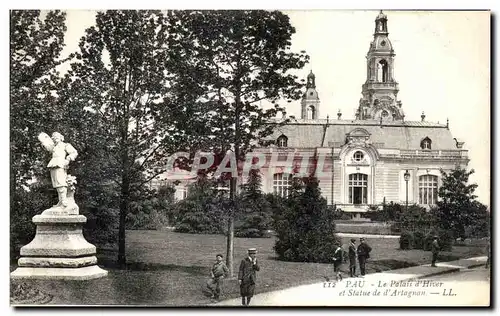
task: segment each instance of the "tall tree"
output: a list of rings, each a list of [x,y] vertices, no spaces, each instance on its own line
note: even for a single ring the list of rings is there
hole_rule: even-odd
[[[169,56],[176,48],[170,44],[176,40],[175,32],[167,33],[167,28],[174,29],[177,22],[167,18],[160,11],[109,11],[97,13],[95,25],[87,29],[79,45],[80,50],[76,55],[77,60],[72,66],[66,77],[71,91],[71,99],[75,106],[82,107],[89,112],[97,114],[95,124],[106,129],[104,135],[93,135],[96,142],[105,145],[106,156],[109,164],[116,169],[108,175],[110,183],[115,183],[119,188],[118,263],[123,266],[126,262],[125,245],[125,223],[131,200],[131,193],[137,190],[159,174],[165,172],[167,156],[172,153],[189,147],[190,139],[185,132],[191,130],[185,127],[195,126],[196,115],[189,116],[180,110],[174,114],[169,109],[175,108],[172,85],[176,78],[168,69],[176,67]]]
[[[30,241],[35,233],[35,227],[30,219],[42,209],[51,205],[51,186],[44,176],[48,176],[48,171],[44,168],[47,162],[44,158],[48,155],[38,144],[37,135],[43,131],[48,131],[54,122],[58,120],[58,113],[56,104],[57,98],[54,92],[60,79],[56,67],[66,60],[61,58],[61,52],[64,46],[65,20],[65,13],[58,11],[48,11],[43,13],[38,10],[11,10],[10,15],[10,158],[11,254],[17,254],[20,247]],[[30,183],[33,178],[40,180],[35,184]],[[29,187],[29,193],[25,190]]]
[[[469,225],[476,224],[479,219],[485,219],[486,207],[477,201],[474,192],[478,184],[469,184],[469,178],[474,172],[473,168],[470,172],[458,166],[448,173],[441,171],[442,177],[442,183],[438,193],[439,199],[437,202],[437,208],[434,210],[437,222],[440,227],[452,233],[455,238],[460,237],[466,237],[466,229]]]
[[[272,133],[276,125],[269,124],[284,107],[278,103],[300,99],[302,84],[293,72],[300,69],[307,63],[309,58],[304,52],[296,53],[290,51],[291,38],[295,31],[288,16],[278,11],[184,11],[170,13],[183,21],[182,33],[177,30],[180,39],[177,49],[172,52],[171,58],[184,62],[176,69],[181,79],[176,86],[186,98],[180,101],[188,102],[192,108],[204,113],[204,117],[210,129],[204,131],[204,149],[219,153],[233,152],[237,162],[243,161],[246,154]],[[227,243],[227,263],[232,276],[233,264],[234,204],[229,215]],[[233,173],[230,182],[230,199],[235,202],[237,189],[237,177]],[[270,102],[274,106],[268,109],[261,108],[261,101]]]
[[[14,191],[27,185],[32,178],[42,170],[41,158],[45,156],[41,148],[37,143],[37,135],[57,119],[58,112],[55,103],[56,98],[53,93],[59,78],[56,67],[66,60],[60,59],[61,52],[64,46],[64,34],[66,30],[65,22],[66,16],[64,12],[56,11],[49,11],[43,14],[38,10],[11,10],[10,15],[10,167],[11,198],[15,196]]]

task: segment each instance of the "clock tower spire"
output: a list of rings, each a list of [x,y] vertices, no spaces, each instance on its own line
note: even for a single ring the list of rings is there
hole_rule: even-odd
[[[316,89],[315,76],[311,69],[311,71],[307,77],[306,90],[302,98],[301,103],[301,119],[318,119],[319,115],[319,108],[320,102],[318,93]]]
[[[404,113],[401,108],[401,101],[396,100],[399,89],[398,83],[394,80],[394,59],[395,55],[392,44],[388,37],[388,30],[387,17],[381,10],[375,20],[375,27],[374,38],[370,45],[366,58],[367,62],[367,78],[362,87],[362,97],[359,105],[357,119],[394,120],[403,120]]]

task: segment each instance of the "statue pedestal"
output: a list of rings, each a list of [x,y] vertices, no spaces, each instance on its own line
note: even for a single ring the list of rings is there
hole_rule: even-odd
[[[45,211],[41,214],[33,217],[33,221],[37,226],[35,238],[28,244],[22,247],[20,251],[21,257],[18,261],[18,268],[10,274],[12,279],[43,279],[86,280],[98,278],[106,276],[108,272],[97,266],[96,247],[85,240],[82,232],[83,226],[86,222],[86,217],[82,215],[70,215],[71,211],[65,210],[61,208],[52,208]]]

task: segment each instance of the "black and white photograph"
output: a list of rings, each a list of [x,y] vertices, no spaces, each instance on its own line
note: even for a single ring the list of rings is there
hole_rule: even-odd
[[[9,9],[9,167],[10,307],[104,306],[138,307],[404,307],[491,307],[492,236],[491,203],[491,54],[492,12],[488,10],[319,9],[315,10],[256,9]]]

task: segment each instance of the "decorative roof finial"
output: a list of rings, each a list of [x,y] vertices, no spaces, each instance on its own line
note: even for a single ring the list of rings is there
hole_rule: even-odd
[[[447,118],[446,128],[449,129],[449,119]]]
[[[421,116],[421,121],[423,122],[424,121],[426,116],[425,115],[423,110]]]
[[[338,116],[338,120],[340,120],[342,115],[341,111],[340,110],[339,108],[337,115]]]

